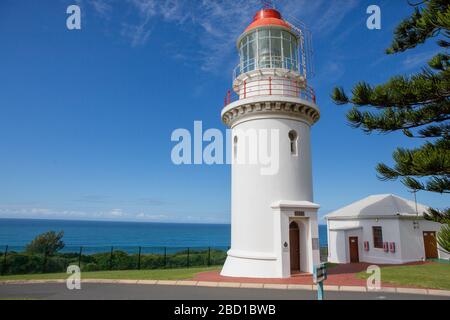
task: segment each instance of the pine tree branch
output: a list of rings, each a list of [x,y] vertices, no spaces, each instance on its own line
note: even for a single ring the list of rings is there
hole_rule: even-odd
[[[387,54],[392,54],[406,51],[426,42],[427,39],[435,37],[441,34],[444,29],[444,36],[448,36],[448,32],[445,32],[449,29],[450,21],[449,17],[450,15],[448,0],[425,0],[425,1],[412,5],[415,7],[415,11],[411,16],[400,23],[394,33],[395,37],[391,47],[386,50]]]
[[[394,152],[393,157],[395,164],[393,168],[384,164],[378,164],[377,169],[379,179],[383,181],[402,179],[403,184],[412,190],[422,190],[441,193],[450,193],[450,154],[449,141],[444,139],[440,139],[433,144],[429,142],[419,148],[410,150],[399,148]],[[426,183],[422,183],[417,178],[427,178]]]
[[[437,43],[444,51],[432,57],[421,71],[412,76],[395,76],[384,84],[373,86],[365,82],[359,82],[352,89],[352,97],[348,96],[342,87],[335,88],[331,97],[337,105],[353,104],[352,108],[347,114],[347,119],[350,126],[360,129],[367,133],[377,132],[387,133],[401,130],[406,137],[431,139],[420,147],[413,149],[398,148],[393,154],[394,166],[389,166],[380,162],[377,167],[378,177],[381,181],[400,180],[408,188],[415,191],[427,191],[450,195],[450,141],[449,137],[450,123],[450,56],[447,50],[450,46],[450,0],[425,0],[410,4],[415,7],[414,13],[399,24],[395,31],[392,46],[386,50],[388,54],[399,53],[414,48],[432,38],[437,37]],[[429,217],[445,225],[438,235],[438,242],[444,250],[450,251],[450,227],[449,208],[444,213],[431,208]]]

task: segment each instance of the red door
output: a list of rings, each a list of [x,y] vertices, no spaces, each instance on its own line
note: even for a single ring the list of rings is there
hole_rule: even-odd
[[[436,232],[426,231],[423,234],[424,241],[425,253],[426,259],[437,259],[438,257],[437,243],[436,236]]]
[[[359,252],[358,241],[358,237],[349,237],[350,258],[350,262],[353,263],[359,263]]]
[[[289,237],[290,243],[290,257],[291,271],[300,271],[300,256],[299,235],[299,228],[297,223],[293,221],[290,225]]]

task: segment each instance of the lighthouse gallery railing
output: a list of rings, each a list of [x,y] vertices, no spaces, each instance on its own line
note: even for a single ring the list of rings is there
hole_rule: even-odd
[[[237,90],[228,90],[224,99],[224,106],[236,101],[253,97],[271,96],[273,95],[293,97],[299,98],[316,104],[316,96],[314,90],[310,86],[304,85],[294,80],[284,77],[270,76],[263,79],[259,78],[255,79],[248,79],[244,81],[238,86]]]

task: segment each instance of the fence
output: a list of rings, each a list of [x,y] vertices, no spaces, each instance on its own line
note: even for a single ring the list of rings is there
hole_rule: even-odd
[[[228,247],[147,247],[143,246],[133,247],[119,246],[115,247],[67,246],[59,252],[51,256],[44,254],[32,254],[25,252],[23,247],[0,246],[0,255],[1,259],[0,266],[1,275],[28,274],[66,272],[68,265],[78,265],[82,271],[127,270],[143,270],[200,267],[223,265],[226,259]],[[327,262],[327,247],[320,247],[321,262]]]
[[[1,275],[43,273],[66,272],[68,265],[78,265],[82,271],[125,270],[157,269],[174,268],[184,268],[221,265],[225,262],[228,247],[147,247],[143,246],[133,247],[118,246],[104,247],[96,247],[84,246],[80,247],[68,246],[50,257],[45,253],[26,253],[22,247],[1,246],[0,250],[1,262],[0,261]]]

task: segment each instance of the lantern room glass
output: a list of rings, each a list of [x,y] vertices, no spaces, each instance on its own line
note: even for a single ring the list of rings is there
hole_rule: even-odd
[[[296,36],[287,31],[277,28],[264,28],[262,29],[257,29],[243,37],[239,43],[240,61],[236,76],[240,74],[260,68],[282,68],[297,71],[299,70],[298,40]]]

